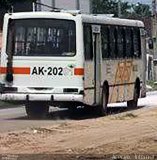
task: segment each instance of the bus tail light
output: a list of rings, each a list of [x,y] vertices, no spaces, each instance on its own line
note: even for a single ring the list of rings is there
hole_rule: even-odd
[[[84,74],[84,68],[75,68],[74,71],[74,75],[76,75],[83,76]]]

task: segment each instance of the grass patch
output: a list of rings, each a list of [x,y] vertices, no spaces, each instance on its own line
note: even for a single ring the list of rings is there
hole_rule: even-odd
[[[157,90],[157,84],[153,84],[157,81],[150,80],[148,82],[147,80],[147,85],[151,86],[152,88],[152,90]]]

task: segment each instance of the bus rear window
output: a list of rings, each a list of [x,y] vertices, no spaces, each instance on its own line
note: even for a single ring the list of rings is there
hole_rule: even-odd
[[[8,35],[7,52],[12,51],[14,56],[74,56],[76,52],[76,31],[75,22],[71,20],[47,19],[25,19],[21,20],[12,20],[8,28],[9,30]],[[13,42],[8,42],[11,41]]]

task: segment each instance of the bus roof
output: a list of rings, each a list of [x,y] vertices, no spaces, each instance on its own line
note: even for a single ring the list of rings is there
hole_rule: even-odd
[[[7,18],[17,19],[21,19],[36,18],[54,18],[58,19],[56,18],[61,19],[69,19],[73,20],[75,18],[72,14],[68,13],[58,12],[19,12],[15,13],[11,13],[7,14],[9,13],[5,14],[6,19]]]
[[[82,15],[82,18],[83,22],[88,23],[104,24],[115,25],[129,26],[140,27],[144,27],[144,23],[143,22],[138,20],[124,19],[111,17],[103,15]]]
[[[18,12],[20,13],[16,13],[6,14],[5,17],[6,17],[14,19],[18,19],[33,18],[54,18],[63,19],[74,20],[79,17],[83,20],[81,21],[85,23],[98,24],[105,24],[114,25],[131,26],[140,27],[144,27],[144,25],[142,21],[136,20],[125,19],[117,18],[110,17],[106,15],[107,16],[103,15],[105,14],[101,15],[77,14],[76,15],[72,13],[68,12],[67,13],[63,12]]]

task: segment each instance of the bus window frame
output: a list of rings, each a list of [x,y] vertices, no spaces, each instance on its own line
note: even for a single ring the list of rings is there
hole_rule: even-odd
[[[121,28],[123,31],[123,54],[120,56],[118,56],[119,54],[119,50],[118,50],[113,54],[116,55],[116,56],[112,57],[114,56],[112,56],[110,48],[111,48],[111,41],[110,43],[111,38],[109,37],[109,42],[108,40],[109,48],[108,46],[109,53],[106,55],[109,55],[108,57],[104,56],[102,56],[102,59],[106,60],[109,59],[117,60],[118,59],[141,59],[142,55],[141,41],[141,37],[140,33],[141,27],[131,26],[127,26],[113,25],[101,24],[102,28],[105,26],[107,26],[109,28],[112,26],[119,28]],[[126,35],[126,30],[128,29],[133,30],[138,29],[139,35],[138,43],[139,45],[139,54],[138,56],[134,56],[134,43],[132,31],[133,32],[132,30],[131,32],[131,37],[132,35],[131,42],[130,51],[131,55],[130,53],[128,57],[127,50]],[[117,49],[118,47],[119,49],[118,44],[116,44],[115,43],[115,48],[116,46],[117,45]],[[102,55],[105,55],[103,52],[102,51]],[[118,31],[117,33],[119,33]],[[108,35],[110,36],[110,34]],[[117,52],[118,54],[116,54]]]
[[[73,20],[63,19],[47,18],[28,18],[24,19],[9,19],[8,24],[7,32],[7,36],[6,51],[7,55],[8,53],[8,48],[9,50],[8,44],[10,29],[9,30],[10,24],[9,26],[11,20],[13,24],[14,22],[14,29],[15,27],[15,21],[18,20],[16,21],[25,20],[36,20],[34,19],[38,20],[42,19],[43,20],[56,20],[63,21],[61,20],[68,21],[72,21],[74,23],[75,33],[75,51],[73,55],[63,55],[65,54],[61,55],[52,55],[54,54],[50,55],[26,55],[26,52],[25,55],[15,55],[15,49],[14,49],[13,56],[18,57],[33,57],[31,58],[36,57],[75,57],[77,52],[77,43],[76,45],[77,41],[77,31],[76,22]],[[15,42],[16,36],[15,34],[17,33],[14,33],[14,37],[13,38],[15,43],[17,42]],[[15,48],[15,44],[14,45],[13,48]]]
[[[83,32],[84,46],[84,53],[85,61],[93,61],[94,57],[93,48],[93,39],[92,28],[92,24],[86,23],[84,23],[83,26]],[[84,31],[87,29],[88,29],[88,26],[90,30],[89,33],[90,36],[88,40],[91,42],[89,42],[90,48],[88,51],[89,52],[91,53],[87,53],[86,46],[85,47],[87,40],[87,35],[84,34],[88,34]]]

